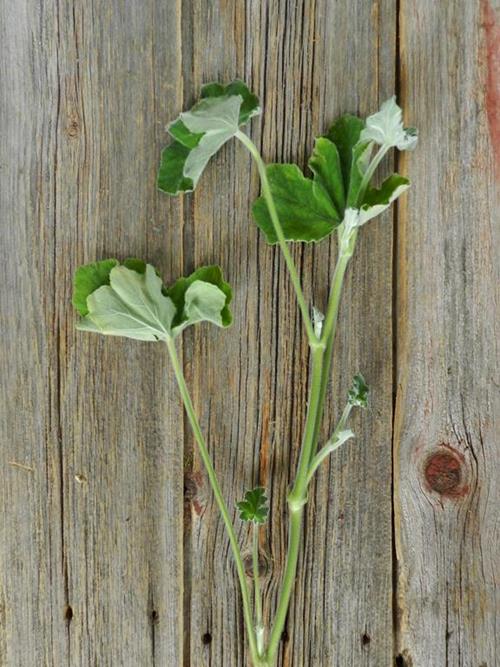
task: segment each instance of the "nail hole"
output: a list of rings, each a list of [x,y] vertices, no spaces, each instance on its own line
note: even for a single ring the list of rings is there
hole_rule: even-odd
[[[210,633],[208,632],[207,632],[202,635],[202,641],[203,645],[207,645],[211,643],[212,641],[212,637]]]
[[[71,606],[70,605],[66,605],[64,612],[64,617],[65,619],[68,623],[71,622],[71,621],[73,617],[73,611]]]
[[[151,619],[153,624],[154,624],[158,623],[159,619],[159,615],[158,611],[153,609],[151,613]]]
[[[395,663],[396,667],[405,667],[405,662],[403,657],[401,654],[395,657]]]
[[[365,633],[364,635],[363,633],[361,640],[363,645],[366,645],[370,643],[371,639],[369,635]]]

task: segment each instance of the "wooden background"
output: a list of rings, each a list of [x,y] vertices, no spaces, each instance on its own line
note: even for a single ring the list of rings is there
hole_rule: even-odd
[[[243,77],[260,96],[265,113],[249,129],[268,161],[293,160],[304,166],[315,136],[343,111],[366,115],[396,91],[408,122],[419,127],[421,139],[416,153],[396,158],[396,167],[412,179],[412,189],[395,210],[363,230],[344,293],[328,423],[332,425],[352,375],[361,369],[372,387],[371,409],[355,417],[356,442],[346,446],[321,470],[309,504],[299,578],[280,652],[279,667],[493,667],[498,666],[499,489],[498,396],[498,181],[500,173],[500,0],[139,0],[3,0],[0,25],[1,327],[1,404],[0,665],[7,666],[239,667],[246,664],[241,612],[228,544],[188,429],[165,352],[156,345],[78,334],[70,301],[73,269],[81,263],[109,256],[142,256],[158,266],[168,283],[202,262],[220,262],[235,288],[234,326],[226,332],[203,326],[183,337],[183,364],[226,497],[231,506],[249,484],[272,482],[272,522],[261,543],[267,615],[274,608],[287,542],[285,495],[295,468],[307,393],[307,345],[284,264],[277,250],[266,246],[250,218],[249,209],[260,185],[245,149],[231,142],[212,162],[194,195],[171,199],[155,190],[155,175],[168,121],[194,100],[203,82]],[[335,250],[334,241],[293,249],[310,301],[323,308]],[[250,537],[238,522],[238,533],[247,555]]]

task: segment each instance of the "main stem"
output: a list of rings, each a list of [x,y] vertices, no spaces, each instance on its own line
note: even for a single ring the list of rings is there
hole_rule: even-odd
[[[312,371],[310,397],[302,446],[296,478],[291,492],[288,498],[290,516],[289,527],[289,541],[287,559],[276,613],[266,655],[269,665],[273,664],[286,620],[291,595],[294,587],[301,539],[303,513],[307,498],[307,479],[311,454],[314,448],[315,425],[320,403],[322,369],[324,354],[324,349],[320,347],[312,350]]]
[[[214,494],[215,499],[224,523],[229,539],[234,558],[241,591],[245,624],[248,633],[250,650],[254,664],[259,665],[259,653],[252,621],[252,613],[249,589],[247,583],[244,565],[239,548],[238,542],[226,504],[224,500],[210,456],[193,406],[176,350],[174,340],[168,337],[166,343],[173,367],[178,386],[193,433]]]

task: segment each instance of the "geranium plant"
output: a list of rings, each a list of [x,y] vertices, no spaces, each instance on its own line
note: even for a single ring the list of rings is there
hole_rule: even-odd
[[[274,665],[293,590],[301,541],[304,508],[316,470],[340,446],[355,437],[348,424],[352,409],[367,405],[368,388],[361,373],[355,376],[341,416],[326,443],[318,442],[331,368],[333,344],[344,277],[361,227],[384,210],[410,186],[407,178],[393,173],[377,187],[371,184],[378,166],[389,149],[412,150],[417,142],[416,129],[403,127],[401,110],[393,97],[365,120],[346,114],[336,121],[324,135],[317,138],[308,165],[310,174],[306,175],[294,164],[265,164],[256,146],[242,128],[261,111],[257,97],[239,80],[225,86],[214,82],[203,87],[200,101],[170,124],[171,143],[163,150],[158,177],[158,188],[172,196],[194,190],[210,158],[230,139],[235,138],[247,148],[255,161],[261,180],[262,193],[253,206],[253,217],[268,243],[280,245],[295,291],[310,349],[310,391],[299,461],[294,482],[287,498],[289,517],[289,542],[287,558],[274,619],[264,619],[258,564],[258,533],[268,517],[266,490],[258,486],[245,492],[237,507],[240,520],[251,523],[253,534],[253,593],[249,585],[240,548],[233,525],[234,513],[226,504],[189,393],[176,350],[176,339],[187,326],[206,321],[224,328],[231,323],[230,302],[233,295],[218,266],[201,267],[187,278],[181,278],[167,288],[153,266],[136,259],[106,259],[80,267],[75,273],[73,303],[80,315],[78,329],[109,335],[165,343],[182,398],[216,502],[226,528],[236,567],[251,658],[255,667],[270,667]],[[288,244],[292,242],[320,242],[336,230],[338,253],[325,315],[308,304]]]

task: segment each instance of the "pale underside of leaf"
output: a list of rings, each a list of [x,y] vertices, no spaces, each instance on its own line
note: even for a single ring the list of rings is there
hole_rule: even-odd
[[[146,341],[165,340],[170,334],[170,326],[176,311],[174,303],[162,293],[162,282],[151,265],[147,265],[144,275],[123,266],[117,266],[110,271],[110,286],[104,285],[88,296],[87,301],[89,313],[79,324],[79,328],[92,331],[96,330],[105,335],[123,336]]]

